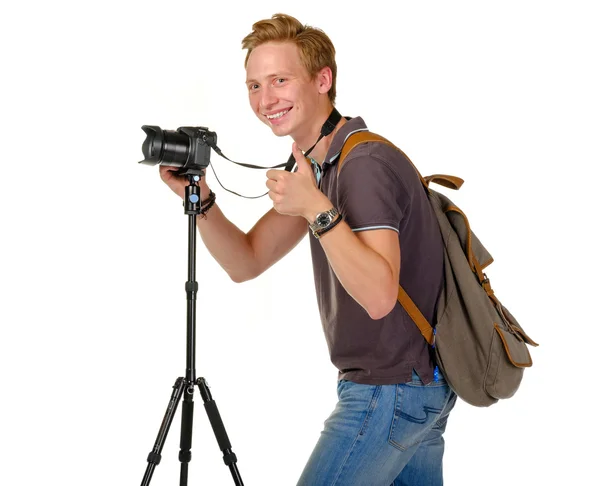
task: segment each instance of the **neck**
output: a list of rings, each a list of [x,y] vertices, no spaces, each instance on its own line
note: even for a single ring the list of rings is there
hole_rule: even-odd
[[[333,109],[333,106],[328,106],[328,108],[322,112],[315,119],[315,121],[305,135],[294,139],[302,151],[305,152],[317,141],[320,135],[321,129]],[[320,165],[322,166],[325,157],[335,135],[341,126],[343,126],[346,122],[345,118],[342,117],[332,132],[328,135],[322,138],[319,142],[313,149],[309,155],[312,158]]]

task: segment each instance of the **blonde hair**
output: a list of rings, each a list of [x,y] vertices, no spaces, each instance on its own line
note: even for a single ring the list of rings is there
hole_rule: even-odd
[[[253,24],[251,33],[242,39],[242,49],[248,49],[244,66],[247,67],[248,60],[253,49],[267,42],[291,42],[298,46],[300,53],[300,60],[313,80],[323,67],[329,67],[332,72],[332,84],[328,94],[331,104],[335,104],[337,67],[335,59],[335,49],[329,37],[320,29],[310,26],[301,24],[297,19],[289,15],[279,13],[274,15],[269,19],[260,20]]]

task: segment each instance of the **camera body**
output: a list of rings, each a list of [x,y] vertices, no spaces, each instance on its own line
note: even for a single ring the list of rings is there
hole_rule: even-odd
[[[164,130],[157,126],[145,125],[141,127],[147,136],[142,146],[142,151],[145,158],[138,163],[149,165],[165,165],[179,168],[177,173],[181,175],[204,175],[204,169],[210,164],[210,151],[212,147],[216,147],[217,139],[217,134],[206,127],[180,127],[176,130]]]

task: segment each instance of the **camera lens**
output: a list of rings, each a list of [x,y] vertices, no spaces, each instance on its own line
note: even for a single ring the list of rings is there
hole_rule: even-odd
[[[158,164],[177,167],[183,167],[186,163],[190,154],[190,137],[183,133],[177,131],[167,130],[163,130],[157,126],[144,125],[142,128],[147,136],[142,145],[142,151],[145,159],[139,163],[150,165],[154,165]]]
[[[176,131],[163,130],[164,136],[162,158],[159,162],[163,165],[168,165],[178,167],[182,167],[187,163],[190,152],[190,148],[191,141],[189,135]]]

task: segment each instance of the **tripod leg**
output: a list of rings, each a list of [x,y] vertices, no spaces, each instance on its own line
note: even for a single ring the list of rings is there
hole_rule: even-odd
[[[193,428],[193,417],[194,403],[193,401],[194,385],[187,382],[182,407],[182,419],[180,445],[179,460],[181,462],[180,479],[180,486],[187,486],[189,461],[191,461],[192,430]]]
[[[213,399],[204,378],[198,378],[197,382],[204,404],[211,425],[219,446],[224,455],[223,458],[225,465],[229,467],[231,473],[236,486],[243,486],[243,482],[237,467],[237,459],[231,448],[231,445],[222,420],[215,401]]]
[[[161,453],[175,413],[183,392],[185,384],[184,379],[180,377],[176,381],[173,387],[173,391],[165,414],[153,449],[149,454],[147,459],[148,463],[141,485],[145,486],[149,485],[151,479],[155,468],[160,463],[161,457]]]

